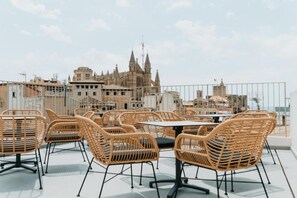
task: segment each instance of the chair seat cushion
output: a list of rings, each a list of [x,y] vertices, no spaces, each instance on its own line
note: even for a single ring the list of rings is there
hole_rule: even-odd
[[[79,141],[81,138],[78,133],[56,133],[52,134],[50,136],[46,135],[45,140],[47,142],[68,142]]]
[[[158,137],[156,138],[155,138],[157,142],[158,146],[160,149],[165,148],[173,148],[174,146],[175,140],[170,138]]]

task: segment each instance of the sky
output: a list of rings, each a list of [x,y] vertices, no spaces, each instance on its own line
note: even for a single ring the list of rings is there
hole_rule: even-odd
[[[73,76],[73,71],[81,66],[89,67],[98,74],[112,72],[117,64],[120,72],[127,71],[132,49],[141,66],[143,54],[149,54],[152,70],[153,80],[158,69],[161,85],[186,85],[214,83],[222,78],[225,83],[285,82],[287,82],[287,93],[296,90],[297,79],[297,0],[83,0],[6,0],[0,2],[0,80],[24,81],[25,76],[20,74],[25,73],[27,82],[36,76],[51,80],[56,74],[61,81]]]

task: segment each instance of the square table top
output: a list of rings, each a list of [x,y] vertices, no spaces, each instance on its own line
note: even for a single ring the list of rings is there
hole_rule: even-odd
[[[212,125],[210,126],[217,125],[218,125],[218,123],[208,122],[199,122],[184,120],[186,121],[153,121],[141,122],[137,122],[141,124],[152,125],[164,127],[168,127],[185,126],[205,126]]]

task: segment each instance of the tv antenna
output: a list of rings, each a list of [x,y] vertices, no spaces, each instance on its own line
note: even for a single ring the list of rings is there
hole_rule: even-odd
[[[27,76],[26,72],[23,72],[18,74],[24,76],[25,81],[23,82],[26,82],[26,76]]]
[[[142,36],[142,40],[141,44],[142,50],[142,68],[144,68],[144,47],[143,34]]]

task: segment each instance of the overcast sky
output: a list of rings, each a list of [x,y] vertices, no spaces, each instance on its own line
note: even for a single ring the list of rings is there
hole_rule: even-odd
[[[141,65],[142,57],[142,41],[144,45],[144,53],[148,52],[152,66],[153,79],[158,69],[162,85],[168,85],[214,83],[214,79],[223,79],[225,83],[258,82],[287,82],[288,92],[296,89],[297,81],[297,0],[103,0],[0,0],[0,61],[1,67],[0,80],[8,80],[23,81],[25,77],[18,74],[23,72],[27,73],[27,81],[36,75],[46,79],[51,79],[55,73],[61,81],[73,75],[73,70],[80,66],[87,66],[97,73],[112,71],[117,63],[120,72],[127,71],[130,55],[132,50]]]

